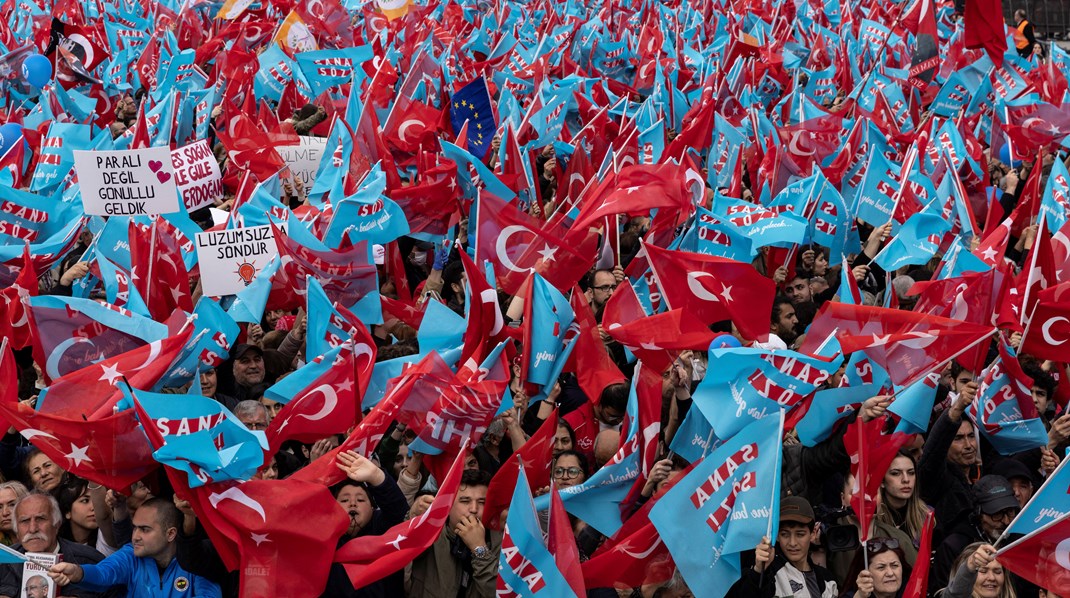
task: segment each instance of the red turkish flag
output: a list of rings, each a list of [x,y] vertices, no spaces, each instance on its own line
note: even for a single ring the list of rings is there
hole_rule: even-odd
[[[551,487],[551,499],[547,535],[547,549],[553,556],[557,567],[576,596],[585,596],[586,593],[580,555],[576,542],[576,537],[568,514],[565,510],[556,485]]]
[[[890,435],[882,435],[881,430],[885,422],[884,418],[878,418],[864,424],[859,418],[849,426],[848,432],[844,434],[844,444],[851,461],[851,471],[855,481],[851,504],[859,518],[861,530],[861,540],[866,541],[870,536],[870,523],[875,513],[879,490],[888,469],[901,447],[913,438],[911,434],[897,433]]]
[[[1039,292],[1034,312],[1023,337],[1020,352],[1042,359],[1049,359],[1063,362],[1066,358],[1066,344],[1070,337],[1070,286],[1070,282],[1066,282]]]
[[[388,194],[403,210],[408,220],[411,234],[421,233],[434,236],[443,236],[447,234],[451,225],[460,209],[460,188],[457,183],[455,167],[449,168],[438,166],[422,171],[422,177],[419,183],[392,190]]]
[[[397,100],[383,126],[383,139],[391,146],[404,152],[414,153],[420,150],[423,145],[432,143],[436,139],[443,112],[426,104],[404,96],[398,96]]]
[[[836,335],[845,354],[863,350],[876,362],[887,370],[893,383],[900,386],[907,386],[967,351],[976,344],[990,341],[996,327],[969,323],[931,315],[879,307],[849,305],[835,302],[827,302],[818,313],[807,336],[808,340],[799,351],[813,355],[817,346],[832,334]]]
[[[131,221],[129,225],[129,233],[131,264],[131,278],[154,320],[162,321],[177,309],[189,312],[194,310],[189,285],[189,280],[178,241],[160,222],[158,216],[150,227],[141,226]]]
[[[478,363],[482,361],[490,347],[496,345],[503,335],[504,329],[504,320],[498,300],[497,290],[490,286],[483,272],[462,248],[459,254],[467,280],[468,296],[466,300],[467,310],[467,324],[463,339],[463,345],[460,363],[465,363],[472,357]]]
[[[584,199],[580,214],[574,225],[574,229],[583,230],[605,217],[618,214],[647,215],[654,208],[669,211],[691,211],[693,207],[705,194],[705,180],[696,170],[670,163],[651,165],[629,165],[604,180]]]
[[[1058,595],[1070,595],[1070,514],[1064,516],[1025,536],[1000,550],[996,556],[999,563],[1020,577]]]
[[[487,492],[483,514],[483,523],[486,528],[500,531],[504,526],[500,516],[509,506],[519,475],[519,465],[522,460],[529,485],[533,489],[545,488],[551,482],[550,467],[552,456],[553,440],[557,430],[558,413],[556,407],[523,446],[516,450],[513,456],[503,462],[491,481]]]
[[[368,294],[377,291],[377,270],[375,265],[369,262],[366,241],[361,242],[351,247],[325,251],[305,246],[288,236],[272,223],[275,241],[283,258],[288,257],[272,279],[272,290],[267,309],[294,309],[303,306],[307,276],[312,276],[319,281],[328,299],[347,308],[351,307]]]
[[[764,340],[769,334],[768,315],[772,310],[776,286],[773,281],[757,272],[752,265],[721,257],[703,255],[689,252],[668,250],[649,244],[643,244],[645,251],[667,305],[671,308],[680,308],[694,315],[706,325],[728,319],[733,322],[746,339]]]
[[[604,388],[612,384],[623,383],[627,380],[609,355],[598,329],[598,324],[584,293],[580,291],[578,287],[574,287],[569,301],[574,313],[574,324],[578,329],[578,333],[574,341],[575,345],[565,366],[565,371],[574,372],[577,376],[577,381],[584,394],[592,400],[597,400]]]
[[[927,596],[927,590],[930,564],[930,560],[925,558],[917,560],[911,574],[904,587],[903,596]],[[935,522],[934,511],[929,509],[924,522],[918,553],[924,555],[931,554],[932,534]]]
[[[30,309],[28,304],[29,298],[38,294],[38,283],[33,261],[28,244],[24,246],[23,264],[13,282],[8,286],[0,291],[0,327],[0,337],[8,339],[13,349],[19,349],[32,345],[32,325],[30,321]]]
[[[145,440],[145,435],[132,410],[128,410],[96,420],[73,419],[41,413],[18,401],[16,384],[7,384],[0,400],[0,417],[8,422],[64,470],[114,489],[124,491],[159,466],[152,456],[152,448]],[[0,347],[0,376],[5,380],[17,380],[17,371],[12,353]]]
[[[646,316],[631,286],[623,283],[606,304],[603,313],[603,329],[614,339],[626,346],[655,371],[661,372],[674,360],[677,352],[687,349],[707,349],[715,337],[708,327],[684,310],[678,309]]]
[[[1010,279],[1000,269],[992,269],[982,273],[967,273],[960,277],[931,281],[920,281],[910,288],[910,294],[921,294],[913,311],[981,325],[992,325],[994,315],[998,310],[999,302]],[[982,343],[962,354],[957,360],[971,372],[979,372],[984,368],[987,358],[988,346]]]
[[[289,401],[272,421],[266,432],[271,452],[276,452],[285,441],[292,439],[307,443],[311,443],[333,434],[344,433],[360,421],[362,389],[358,387],[358,380],[366,390],[376,355],[375,345],[366,329],[361,325],[359,335],[352,340],[347,340],[334,360],[332,367],[322,375],[310,381],[306,387]],[[318,356],[312,363],[320,363],[324,356]],[[292,375],[300,375],[300,369]]]
[[[364,536],[352,539],[337,550],[333,561],[343,563],[353,587],[360,588],[379,580],[403,568],[430,547],[444,530],[458,490],[468,450],[461,450],[458,454],[443,481],[430,507],[420,516],[394,526],[380,536]]]
[[[477,217],[477,241],[476,258],[478,262],[488,261],[494,264],[497,282],[508,293],[516,295],[531,273],[538,273],[559,290],[571,288],[590,268],[596,257],[596,237],[585,229],[573,228],[574,234],[558,222],[543,223],[518,210],[514,204],[507,203],[488,193],[481,193],[478,200]]]

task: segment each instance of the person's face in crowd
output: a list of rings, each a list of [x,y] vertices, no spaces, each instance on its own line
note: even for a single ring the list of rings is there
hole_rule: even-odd
[[[28,463],[28,467],[30,474],[31,482],[35,488],[44,492],[50,492],[58,486],[62,479],[63,472],[47,455],[40,453],[31,458]]]
[[[127,128],[126,124],[120,121],[115,121],[109,125],[109,130],[114,139],[122,136],[126,132]]]
[[[823,276],[828,272],[829,264],[828,259],[823,251],[818,251],[816,254],[812,272],[814,276]]]
[[[947,454],[948,461],[961,467],[967,467],[975,464],[977,447],[974,429],[971,423],[967,420],[963,419],[950,447]]]
[[[164,552],[177,534],[177,528],[165,529],[158,516],[157,509],[151,506],[139,509],[134,513],[132,520],[133,528],[132,544],[135,556],[140,558],[156,556]]]
[[[973,590],[973,595],[979,598],[998,598],[1005,582],[1005,576],[1003,568],[997,561],[993,561],[978,569],[976,579]]]
[[[408,465],[412,457],[409,454],[408,442],[402,442],[399,446],[399,450],[393,465],[394,475],[395,479],[399,477],[402,470],[404,470]]]
[[[794,306],[800,303],[810,300],[811,296],[808,279],[800,277],[796,277],[789,282],[785,290],[786,294]]]
[[[982,530],[986,535],[993,539],[997,538],[1005,531],[1019,511],[1019,508],[1007,508],[993,515],[982,512],[980,518]]]
[[[59,529],[54,523],[51,503],[45,496],[32,496],[26,498],[20,503],[15,515],[18,539],[27,552],[48,552],[56,545]]]
[[[553,442],[553,454],[555,456],[566,450],[573,450],[573,444],[568,429],[563,426],[558,426],[555,435]]]
[[[133,485],[131,494],[127,499],[127,503],[128,507],[132,512],[137,510],[143,503],[153,497],[152,493],[144,483],[139,481]]]
[[[1049,398],[1047,389],[1035,386],[1031,390],[1033,400],[1037,410],[1038,414],[1043,415],[1046,411],[1049,404]]]
[[[474,455],[470,454],[466,457],[464,469],[467,470],[479,470],[479,465],[477,460]]]
[[[478,485],[474,486],[462,485],[459,490],[449,515],[448,522],[449,528],[453,529],[461,520],[470,515],[474,516],[479,519],[482,519],[483,512],[487,493],[487,486]]]
[[[808,526],[793,522],[781,522],[777,538],[778,546],[790,563],[797,566],[805,562],[808,555],[812,537],[812,531]]]
[[[249,412],[245,412],[238,418],[249,430],[256,431],[262,431],[267,429],[269,423],[267,409],[256,409],[255,411]]]
[[[217,375],[216,370],[213,368],[200,373],[201,394],[205,397],[212,398],[215,396],[217,389]]]
[[[0,531],[7,532],[15,532],[14,519],[14,508],[18,498],[13,489],[6,488],[0,491]]]
[[[794,308],[791,304],[783,303],[778,306],[779,312],[776,323],[772,331],[786,343],[790,343],[797,338],[796,326],[798,325],[798,319]]]
[[[279,475],[277,461],[273,456],[269,463],[260,470],[253,477],[257,479],[272,480],[278,479]]]
[[[26,582],[25,588],[27,598],[47,598],[49,586],[48,582],[45,577],[39,575],[35,575]]]
[[[899,507],[912,497],[916,487],[916,473],[914,464],[907,457],[897,456],[892,462],[884,478],[883,484],[886,495],[895,507]]]
[[[1032,482],[1030,480],[1020,477],[1015,477],[1009,480],[1012,486],[1012,490],[1021,507],[1023,508],[1033,495],[1034,489]]]
[[[260,402],[267,409],[269,422],[277,416],[284,406],[284,404],[265,397],[261,397]]]
[[[87,490],[72,504],[71,511],[66,516],[71,522],[73,526],[77,526],[89,530],[96,530],[98,526],[93,503]]]
[[[620,425],[624,418],[625,414],[619,410],[615,408],[599,404],[593,408],[594,414],[597,419],[606,425],[611,427]]]
[[[956,393],[961,393],[968,383],[973,382],[975,378],[972,372],[964,370],[954,378],[955,389]]]
[[[266,323],[274,329],[275,326],[280,318],[286,313],[285,310],[277,309],[279,310],[272,310],[265,312],[265,319]]]
[[[552,473],[554,482],[558,488],[566,488],[582,484],[586,478],[578,459],[573,455],[565,455],[558,458],[554,466]]]
[[[374,510],[366,490],[362,487],[351,485],[347,485],[341,489],[336,499],[337,501],[347,513],[350,518],[350,524],[346,534],[352,536],[368,525],[371,519]]]
[[[259,352],[253,351],[247,351],[233,363],[233,370],[235,381],[240,385],[248,387],[261,383],[264,379],[265,371],[263,357]]]
[[[617,282],[614,276],[607,272],[597,272],[594,276],[592,283],[592,303],[597,308],[602,308],[612,295],[617,286]]]
[[[893,595],[900,589],[903,579],[902,565],[897,554],[890,549],[869,558],[869,570],[874,580],[874,593]]]
[[[826,279],[820,276],[815,276],[811,278],[809,283],[810,287],[811,296],[817,295],[825,291],[830,287]]]

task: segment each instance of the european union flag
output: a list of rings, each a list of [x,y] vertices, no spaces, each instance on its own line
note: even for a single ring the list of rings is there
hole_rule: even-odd
[[[491,103],[490,95],[484,78],[480,77],[466,85],[452,96],[450,108],[451,123],[454,131],[459,131],[467,120],[469,124],[468,131],[468,150],[482,160],[489,149],[491,141],[497,129],[497,125]]]

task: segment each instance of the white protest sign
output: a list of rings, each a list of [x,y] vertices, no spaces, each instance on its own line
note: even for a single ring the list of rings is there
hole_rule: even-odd
[[[223,198],[223,187],[221,174],[214,155],[206,140],[202,140],[176,149],[170,153],[176,182],[187,211],[191,212],[202,207],[213,204],[215,200]]]
[[[168,214],[181,211],[170,155],[170,149],[165,146],[132,150],[108,151],[74,151],[75,170],[78,177],[84,209],[86,215],[143,215]]]
[[[273,256],[279,255],[271,225],[258,226],[216,231],[201,232],[196,235],[196,246],[204,294],[213,297],[235,294],[248,287]],[[285,230],[285,226],[280,226],[280,230]]]
[[[297,145],[278,146],[275,148],[287,164],[291,172],[295,176],[300,177],[306,190],[310,190],[318,170],[321,158],[324,153],[327,142],[326,138],[309,136],[300,136],[301,143]]]

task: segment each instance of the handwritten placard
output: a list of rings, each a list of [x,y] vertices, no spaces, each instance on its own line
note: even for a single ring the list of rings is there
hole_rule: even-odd
[[[221,174],[214,155],[207,141],[203,139],[189,145],[171,151],[171,159],[177,186],[187,211],[191,212],[202,207],[214,204],[215,200],[223,198],[223,187]]]
[[[276,149],[287,164],[292,174],[300,178],[306,190],[311,190],[322,157],[326,147],[327,140],[321,137],[301,136],[301,143],[297,145],[276,146]]]
[[[217,231],[200,232],[196,236],[196,249],[201,271],[201,277],[204,294],[213,297],[236,294],[252,283],[273,256],[278,255],[278,249],[270,225],[257,226]],[[281,227],[285,232],[285,225]]]
[[[118,215],[131,216],[176,213],[180,208],[170,149],[165,146],[132,150],[108,151],[74,151],[75,170],[78,177],[85,213],[89,215]]]

